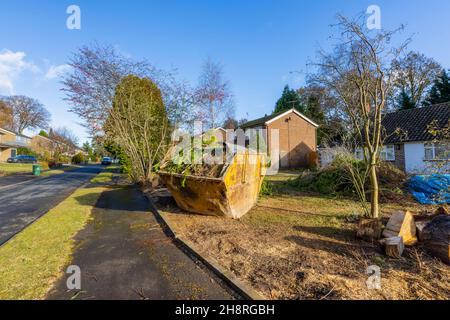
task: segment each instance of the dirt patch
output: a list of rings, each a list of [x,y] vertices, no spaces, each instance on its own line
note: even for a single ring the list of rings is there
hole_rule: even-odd
[[[355,201],[297,194],[295,195],[279,195],[260,199],[257,206],[240,220],[234,220],[190,214],[172,206],[159,207],[160,211],[174,227],[176,231],[191,240],[203,254],[215,258],[220,264],[239,278],[253,286],[261,295],[272,299],[450,299],[450,267],[432,258],[420,247],[407,249],[402,259],[396,260],[386,257],[378,245],[361,241],[355,239],[356,218],[354,213],[360,209]],[[381,268],[381,290],[369,290],[366,285],[367,277],[367,266],[376,265]],[[406,208],[420,211],[425,208],[412,203],[402,203],[404,207],[392,204],[383,206],[383,213],[386,218],[395,211]]]

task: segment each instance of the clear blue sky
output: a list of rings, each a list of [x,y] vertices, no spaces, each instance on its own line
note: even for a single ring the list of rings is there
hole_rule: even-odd
[[[313,58],[318,47],[327,47],[330,28],[337,13],[353,16],[365,10],[372,4],[380,6],[382,14],[382,28],[391,29],[405,23],[407,27],[405,35],[414,35],[411,49],[418,50],[435,59],[446,67],[450,68],[450,2],[446,0],[402,0],[390,1],[338,0],[293,1],[267,0],[218,0],[166,1],[71,0],[0,0],[0,94],[25,94],[39,99],[53,113],[53,126],[67,126],[76,132],[82,141],[88,139],[84,129],[76,124],[81,120],[67,110],[55,72],[49,72],[52,66],[62,68],[72,52],[82,45],[95,41],[116,46],[121,52],[138,59],[145,58],[155,66],[165,69],[178,68],[180,77],[196,84],[202,63],[208,57],[222,63],[227,77],[231,82],[236,101],[238,118],[254,118],[270,113],[285,84],[297,87],[303,84],[306,64],[309,58]],[[71,30],[66,29],[66,8],[73,3],[80,6],[82,14],[82,30]]]

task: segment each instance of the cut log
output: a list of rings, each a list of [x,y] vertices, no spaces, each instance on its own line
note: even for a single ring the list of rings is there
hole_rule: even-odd
[[[387,255],[393,258],[399,258],[402,256],[405,246],[404,248],[403,238],[401,237],[392,237],[390,238],[384,239],[386,256]]]
[[[413,215],[408,211],[404,213],[400,212],[394,213],[389,220],[388,224],[383,232],[383,236],[386,238],[399,237],[403,237],[403,243],[407,246],[411,246],[417,244],[416,227]]]
[[[447,264],[450,264],[450,215],[442,215],[435,218],[424,228],[423,233],[423,241],[424,245],[428,252],[434,256],[440,259]]]
[[[361,239],[363,239],[369,241],[377,240],[381,238],[382,228],[382,224],[380,220],[376,219],[361,219],[358,226],[357,233],[357,237]]]

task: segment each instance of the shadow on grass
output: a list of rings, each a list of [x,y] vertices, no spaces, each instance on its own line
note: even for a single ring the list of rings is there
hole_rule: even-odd
[[[355,231],[351,229],[341,227],[319,226],[294,226],[293,229],[299,232],[302,232],[314,235],[330,237],[340,241],[351,240],[355,239]]]
[[[360,248],[360,246],[356,244],[345,244],[341,242],[336,242],[328,240],[321,239],[315,238],[309,238],[297,235],[288,236],[283,239],[293,242],[297,244],[298,246],[327,252],[329,253],[336,254],[346,257],[351,254],[353,250]],[[339,240],[345,240],[343,239],[336,239]]]

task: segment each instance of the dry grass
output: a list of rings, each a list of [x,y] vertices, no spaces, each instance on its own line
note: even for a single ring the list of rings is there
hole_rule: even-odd
[[[261,199],[256,207],[239,221],[189,214],[173,207],[160,208],[162,212],[178,232],[196,244],[198,249],[204,254],[213,257],[223,266],[242,280],[250,284],[265,297],[273,299],[450,299],[450,267],[428,256],[420,247],[407,249],[402,259],[396,260],[386,257],[378,245],[364,242],[355,239],[356,220],[354,214],[360,210],[356,201],[297,194],[272,196]],[[366,283],[367,277],[366,272],[369,265],[381,266],[382,290],[368,290]],[[424,209],[412,203],[404,203],[400,205],[384,205],[383,212],[386,217],[395,211],[407,208],[418,210]]]

